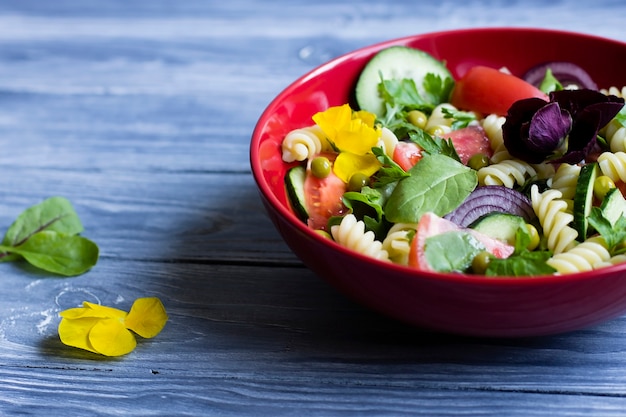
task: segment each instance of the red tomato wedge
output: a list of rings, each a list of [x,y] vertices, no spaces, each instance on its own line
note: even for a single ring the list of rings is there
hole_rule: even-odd
[[[457,81],[451,95],[451,104],[460,109],[485,114],[490,114],[494,113],[501,116],[505,115],[512,104],[521,99],[535,97],[548,100],[547,95],[531,84],[516,76],[485,66],[474,66]]]
[[[397,163],[403,170],[407,171],[415,165],[422,157],[422,151],[418,145],[413,142],[404,142],[402,141],[397,143],[394,149],[393,156],[393,161]]]
[[[488,252],[499,258],[507,258],[513,253],[514,247],[503,242],[470,229],[463,228],[450,221],[438,216],[433,213],[425,213],[420,219],[417,228],[416,234],[412,241],[408,260],[409,266],[425,271],[434,271],[427,262],[425,252],[426,240],[430,237],[439,234],[452,231],[463,230],[470,232],[473,236],[483,244]]]
[[[330,217],[343,214],[347,210],[342,201],[342,197],[346,190],[346,184],[332,172],[325,178],[321,179],[313,175],[309,168],[305,179],[304,188],[306,199],[306,206],[309,216],[307,223],[310,228],[326,230],[327,223]]]
[[[493,154],[490,141],[482,127],[478,126],[470,126],[452,131],[445,135],[444,138],[451,140],[463,164],[467,164],[468,160],[474,155],[481,153],[489,157],[490,158]]]

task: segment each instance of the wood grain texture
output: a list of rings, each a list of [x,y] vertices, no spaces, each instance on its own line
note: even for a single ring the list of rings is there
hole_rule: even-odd
[[[396,37],[437,30],[485,26],[529,26],[578,31],[626,41],[623,25],[626,4],[616,0],[602,0],[583,5],[576,0],[511,2],[505,1],[428,2],[323,0],[312,2],[201,1],[7,0],[0,3],[0,164],[5,180],[0,188],[0,226],[7,227],[22,210],[54,194],[70,199],[86,227],[84,235],[99,243],[102,259],[91,272],[76,278],[50,277],[22,263],[0,264],[0,415],[266,416],[459,415],[512,416],[623,416],[626,409],[626,317],[588,329],[551,337],[505,340],[462,338],[416,329],[369,311],[349,300],[303,266],[282,241],[263,211],[248,164],[249,137],[264,107],[292,81],[323,62],[359,47]],[[139,341],[137,349],[123,358],[108,359],[62,345],[57,336],[58,312],[87,300],[128,310],[135,297],[156,296],[163,300],[171,320],[157,338]]]

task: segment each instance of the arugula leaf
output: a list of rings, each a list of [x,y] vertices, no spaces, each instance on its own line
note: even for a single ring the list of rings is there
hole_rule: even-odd
[[[545,262],[553,255],[548,251],[531,251],[525,250],[520,253],[512,255],[508,258],[502,259],[498,258],[492,259],[487,268],[485,274],[489,276],[527,276],[550,275],[557,271]]]
[[[451,140],[452,139],[446,139],[434,137],[422,130],[409,133],[409,139],[414,142],[425,152],[432,155],[435,154],[439,154],[447,156],[455,160],[460,162],[460,158]]]
[[[356,218],[364,222],[367,230],[371,230],[376,235],[377,239],[383,239],[389,227],[384,218],[383,213],[383,206],[385,198],[379,190],[368,187],[363,187],[361,192],[345,192],[342,198],[345,206],[354,214]]]
[[[385,153],[383,149],[379,147],[373,147],[372,151],[382,165],[378,172],[374,176],[375,180],[374,187],[381,188],[397,182],[402,179],[411,176],[405,171]]]
[[[44,230],[31,235],[23,244],[15,247],[7,246],[0,246],[0,250],[10,251],[20,255],[31,264],[41,269],[62,275],[71,276],[82,274],[95,265],[99,256],[98,247],[90,240],[80,236],[72,235],[65,235],[52,230]]]
[[[501,259],[495,258],[491,260],[485,272],[489,276],[532,276],[553,274],[556,270],[545,262],[552,256],[551,252],[546,250],[542,251],[538,250],[530,251],[527,248],[531,240],[531,237],[526,227],[519,227],[516,233],[515,251],[510,257]]]
[[[390,221],[396,223],[416,223],[423,214],[429,211],[441,216],[451,211],[464,201],[477,185],[477,176],[476,171],[449,157],[438,154],[432,154],[425,153],[422,158],[409,172],[410,176],[401,180],[395,188],[386,203],[384,208],[386,218]]]
[[[473,260],[481,251],[485,250],[484,245],[468,232],[462,231],[450,231],[426,238],[424,253],[428,264],[435,270],[439,272],[465,272],[471,265]]]
[[[443,106],[441,109],[445,119],[452,119],[451,128],[453,130],[457,130],[468,126],[472,122],[477,120],[474,113],[457,110],[452,110]]]
[[[610,254],[614,255],[626,252],[626,248],[624,248],[622,244],[626,239],[626,218],[622,215],[616,220],[614,224],[607,218],[599,207],[593,207],[588,219],[589,223],[602,237],[606,243]]]

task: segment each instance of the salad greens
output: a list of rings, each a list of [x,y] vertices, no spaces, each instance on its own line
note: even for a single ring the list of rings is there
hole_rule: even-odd
[[[8,262],[23,259],[38,268],[61,275],[72,276],[84,273],[96,264],[99,254],[99,249],[95,243],[79,235],[83,230],[83,226],[71,203],[63,197],[52,197],[23,211],[7,230],[0,245],[0,262]]]

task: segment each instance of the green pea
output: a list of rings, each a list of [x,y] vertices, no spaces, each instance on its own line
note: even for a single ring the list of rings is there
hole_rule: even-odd
[[[311,162],[311,171],[314,176],[321,179],[326,178],[330,174],[331,170],[331,164],[328,158],[321,156],[319,156],[314,158]]]
[[[540,235],[538,231],[534,225],[530,224],[526,224],[526,227],[528,232],[530,236],[530,241],[527,247],[528,250],[531,251],[535,249],[539,246],[540,240]]]
[[[467,165],[471,168],[475,170],[478,170],[489,165],[490,161],[488,156],[482,153],[477,153],[472,156],[468,161]]]
[[[616,186],[612,179],[607,176],[603,175],[597,177],[594,182],[593,189],[594,194],[599,200],[603,200],[607,193],[612,189],[616,187]]]
[[[485,273],[489,264],[494,257],[495,256],[487,251],[481,251],[473,258],[471,266],[473,273],[481,275]]]
[[[418,110],[412,110],[408,112],[407,117],[408,122],[419,128],[423,129],[426,125],[428,120],[428,116],[424,113]]]
[[[350,177],[348,184],[348,191],[359,191],[365,186],[369,185],[370,181],[369,177],[363,173],[357,172]]]

